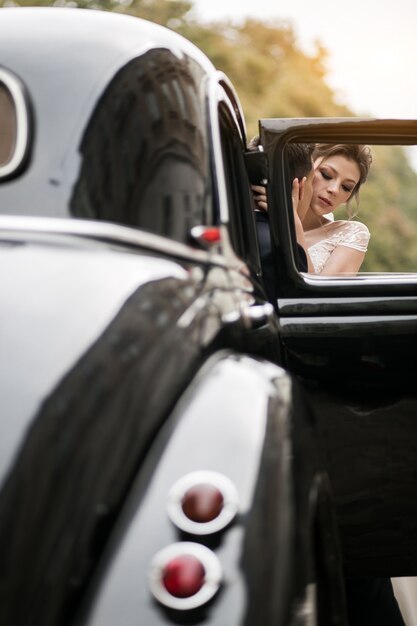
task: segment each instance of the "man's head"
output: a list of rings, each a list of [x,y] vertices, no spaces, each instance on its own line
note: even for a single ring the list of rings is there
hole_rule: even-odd
[[[305,214],[309,207],[313,192],[314,163],[312,156],[314,148],[314,144],[296,143],[288,143],[285,148],[291,185],[293,204],[301,220],[304,218]]]
[[[301,182],[304,177],[308,177],[313,168],[313,160],[312,156],[314,148],[314,144],[296,143],[288,143],[285,147],[285,152],[286,153],[291,184],[295,177]]]
[[[293,204],[302,219],[307,210],[313,193],[312,184],[314,173],[314,164],[312,156],[315,147],[314,144],[298,143],[288,143],[285,147],[285,152],[288,168],[289,177],[288,182],[292,191]],[[258,134],[249,142],[248,147],[249,151],[258,150],[260,145],[260,138]],[[296,190],[294,183],[295,179],[297,179]],[[293,197],[295,193],[297,197]]]
[[[289,179],[290,184],[297,177],[300,183],[303,178],[308,176],[313,168],[313,152],[315,148],[314,144],[298,143],[289,143],[284,147],[288,165]],[[248,151],[256,151],[260,149],[260,138],[258,134],[251,139],[248,145]]]

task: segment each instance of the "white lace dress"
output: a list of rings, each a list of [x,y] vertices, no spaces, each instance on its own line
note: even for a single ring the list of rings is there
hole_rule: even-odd
[[[333,251],[339,246],[349,247],[363,252],[367,251],[370,234],[368,228],[360,222],[351,220],[338,220],[330,222],[324,226],[305,232],[305,237],[309,254],[316,273],[320,274]]]

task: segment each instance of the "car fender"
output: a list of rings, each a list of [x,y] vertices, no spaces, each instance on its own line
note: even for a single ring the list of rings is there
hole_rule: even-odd
[[[224,352],[213,356],[198,373],[154,442],[134,487],[103,564],[87,614],[89,626],[126,625],[141,623],[149,625],[165,624],[172,618],[178,624],[189,618],[185,612],[164,608],[151,597],[148,581],[149,568],[154,554],[166,546],[185,540],[208,546],[218,557],[223,573],[220,591],[208,604],[193,610],[193,619],[202,619],[211,624],[288,624],[299,594],[299,588],[307,585],[307,580],[298,580],[296,551],[297,531],[297,496],[294,481],[294,438],[293,433],[294,411],[304,411],[300,403],[294,399],[294,383],[282,368],[248,356]],[[216,472],[225,476],[236,486],[239,500],[238,511],[232,523],[215,535],[199,536],[182,532],[170,520],[167,513],[168,494],[173,484],[184,475],[200,470]],[[303,612],[314,611],[304,605]],[[306,458],[305,465],[314,462]]]

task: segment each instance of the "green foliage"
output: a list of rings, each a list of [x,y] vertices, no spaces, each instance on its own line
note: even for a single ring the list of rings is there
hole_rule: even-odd
[[[300,49],[292,27],[286,22],[267,23],[251,18],[238,25],[230,22],[199,24],[192,17],[192,1],[172,0],[0,0],[0,6],[48,6],[74,6],[116,11],[132,14],[164,25],[183,34],[205,52],[217,68],[225,72],[234,85],[241,101],[247,124],[249,138],[258,133],[258,119],[278,117],[312,117],[353,116],[352,112],[340,103],[326,82],[327,52],[318,44],[314,53],[309,55]],[[374,161],[368,181],[361,190],[361,205],[357,219],[367,224],[371,232],[371,240],[362,270],[367,271],[417,271],[417,173],[410,167],[404,148],[373,146]]]
[[[373,146],[373,162],[368,181],[362,188],[358,219],[366,223],[371,233],[371,238],[368,251],[362,269],[366,271],[417,271],[417,213],[416,209],[417,193],[417,174],[409,165],[404,150],[398,146],[385,147],[381,146]]]

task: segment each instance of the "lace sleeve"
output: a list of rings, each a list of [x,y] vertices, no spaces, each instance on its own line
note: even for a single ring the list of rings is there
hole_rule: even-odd
[[[355,221],[346,221],[342,228],[340,239],[337,245],[340,245],[355,249],[362,252],[366,252],[367,250],[370,234],[369,229],[363,223]]]

